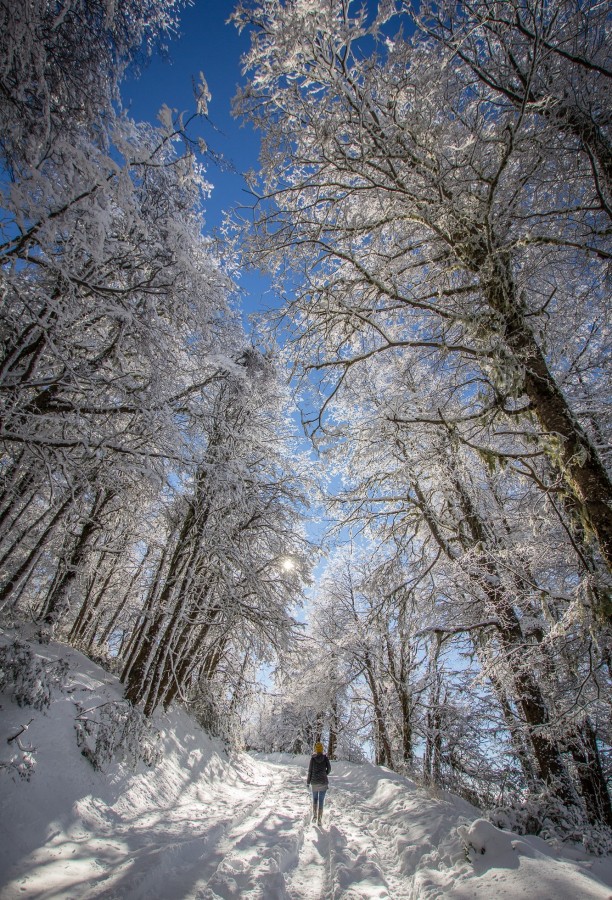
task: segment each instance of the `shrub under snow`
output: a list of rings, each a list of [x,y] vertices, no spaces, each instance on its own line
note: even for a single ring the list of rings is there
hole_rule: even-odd
[[[0,648],[0,691],[9,690],[14,701],[20,706],[31,706],[39,711],[49,707],[52,697],[52,688],[61,688],[68,672],[68,663],[64,660],[45,660],[36,655],[29,644],[18,639]]]
[[[126,701],[116,700],[88,709],[77,704],[78,714],[75,723],[77,742],[82,754],[98,772],[114,761],[123,761],[134,767],[139,760],[151,767],[161,762],[160,735],[141,711]]]

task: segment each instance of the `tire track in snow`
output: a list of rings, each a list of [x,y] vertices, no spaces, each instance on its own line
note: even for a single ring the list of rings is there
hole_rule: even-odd
[[[272,773],[271,781],[262,793],[262,800],[240,823],[234,821],[213,852],[214,870],[198,880],[194,896],[195,900],[213,900],[238,897],[262,900],[291,900],[286,885],[286,873],[296,867],[304,837],[304,823],[299,827],[300,811],[296,800],[287,809],[287,766],[283,766],[281,771]],[[294,789],[289,794],[298,797]]]
[[[339,866],[342,871],[337,872],[334,881],[336,886],[333,900],[356,898],[360,895],[352,891],[344,892],[343,885],[349,874],[351,881],[368,881],[374,889],[377,878],[380,882],[380,893],[371,893],[372,897],[388,897],[394,900],[410,900],[412,892],[402,871],[396,843],[385,836],[384,822],[377,826],[376,822],[379,812],[370,806],[364,798],[360,798],[357,813],[355,793],[338,788],[334,793],[334,802],[337,798],[337,821],[341,824],[339,830],[346,840],[348,851],[339,855]],[[348,856],[348,865],[344,857]]]

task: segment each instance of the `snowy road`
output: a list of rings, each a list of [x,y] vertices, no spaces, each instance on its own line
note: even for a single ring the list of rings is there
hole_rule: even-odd
[[[305,785],[308,757],[228,755],[179,708],[161,719],[163,761],[151,771],[140,764],[138,772],[116,762],[105,772],[95,772],[79,751],[73,731],[78,702],[97,706],[122,695],[117,680],[75,651],[56,648],[70,659],[71,681],[46,712],[25,712],[6,695],[0,697],[0,750],[30,717],[27,735],[36,752],[36,769],[29,782],[4,776],[0,782],[0,900],[342,900],[447,900],[515,900],[612,900],[612,860],[592,858],[574,848],[553,849],[542,840],[500,831],[478,817],[478,811],[452,795],[433,796],[404,777],[372,765],[333,762],[322,829],[310,822],[310,796]]]
[[[2,900],[30,897],[39,900],[268,900],[415,900],[419,898],[535,898],[546,900],[575,897],[610,899],[610,890],[571,863],[528,850],[520,862],[523,874],[517,879],[520,858],[502,859],[510,843],[491,847],[487,864],[475,873],[455,830],[470,807],[455,799],[432,799],[405,779],[372,766],[335,762],[322,829],[310,822],[310,798],[305,785],[306,761],[288,757],[251,758],[243,754],[232,761],[194,749],[188,756],[191,768],[187,777],[171,760],[159,771],[131,777],[118,794],[104,798],[90,794],[72,803],[69,821],[54,823],[45,842],[26,858],[0,894]],[[175,796],[167,805],[152,805],[165,792]],[[190,738],[183,736],[183,751]]]
[[[310,824],[310,798],[305,785],[305,767],[256,759],[251,765],[250,778],[235,784],[221,778],[210,793],[207,777],[202,784],[192,783],[181,806],[134,821],[123,814],[123,802],[114,810],[120,817],[113,822],[110,809],[104,816],[106,822],[90,820],[96,831],[112,829],[116,857],[109,869],[99,860],[102,870],[87,885],[81,884],[82,898],[149,900],[153,897],[210,900],[217,898],[290,898],[294,900],[389,898],[400,900],[413,896],[402,865],[392,821],[381,818],[379,810],[364,797],[368,787],[362,768],[336,763],[322,829]],[[89,818],[86,808],[82,810],[86,822]]]

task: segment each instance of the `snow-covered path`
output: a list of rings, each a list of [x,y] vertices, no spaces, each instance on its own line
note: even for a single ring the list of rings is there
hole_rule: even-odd
[[[407,898],[413,895],[403,872],[391,820],[379,819],[376,805],[366,803],[363,790],[371,786],[364,776],[374,767],[337,763],[322,828],[314,827],[310,820],[310,798],[305,785],[306,763],[245,759],[231,767],[211,759],[181,793],[180,801],[154,810],[148,806],[143,784],[138,780],[112,803],[90,795],[73,803],[70,826],[50,832],[48,843],[36,849],[24,863],[20,877],[13,879],[1,896],[11,900],[17,897],[151,900],[237,898],[316,900],[323,898]]]
[[[310,820],[310,800],[305,785],[306,758],[297,763],[290,757],[241,758],[230,764],[217,755],[191,750],[191,775],[181,786],[174,771],[133,777],[116,796],[87,795],[73,802],[69,817],[54,821],[43,844],[26,856],[0,892],[2,900],[22,897],[69,900],[211,900],[237,898],[264,900],[408,900],[423,897],[481,897],[610,898],[610,891],[573,863],[556,859],[526,846],[527,856],[498,866],[500,853],[492,840],[489,863],[475,880],[473,864],[466,860],[455,828],[470,808],[455,799],[431,799],[404,779],[374,767],[335,763],[323,828],[314,827]],[[173,802],[153,807],[164,788],[180,788]],[[542,891],[533,889],[535,882],[550,885]],[[190,739],[182,737],[185,750]]]
[[[405,778],[375,766],[334,762],[322,829],[312,825],[306,781],[307,757],[227,755],[219,742],[209,739],[181,709],[163,718],[163,761],[157,768],[134,771],[116,763],[105,773],[95,772],[79,752],[74,735],[75,703],[97,706],[121,695],[117,681],[73,650],[55,648],[70,660],[71,681],[46,713],[21,709],[6,695],[0,698],[0,748],[31,718],[26,738],[36,749],[36,769],[30,781],[12,780],[5,772],[0,779],[0,900],[229,900],[236,897],[245,900],[429,900],[433,898],[535,898],[543,900],[612,900],[612,863],[567,849],[554,850],[542,840],[499,831],[478,817],[478,811],[453,795],[434,797]],[[0,749],[0,763],[8,754]]]

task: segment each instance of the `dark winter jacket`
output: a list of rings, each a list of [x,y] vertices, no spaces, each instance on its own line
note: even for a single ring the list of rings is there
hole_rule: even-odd
[[[307,780],[307,785],[321,785],[328,786],[328,775],[331,770],[330,762],[326,754],[318,753],[312,756],[310,761]]]

